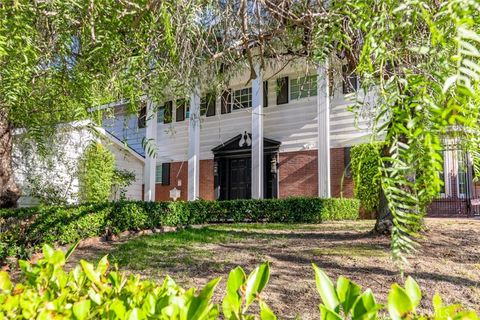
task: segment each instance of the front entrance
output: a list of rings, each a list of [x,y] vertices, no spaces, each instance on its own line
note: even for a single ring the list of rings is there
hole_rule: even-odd
[[[227,160],[229,163],[230,169],[226,172],[228,172],[229,178],[228,199],[246,199],[251,198],[251,158],[241,158],[237,159],[231,159]]]
[[[246,199],[251,199],[251,185],[252,181],[251,173],[252,169],[251,152],[251,146],[248,142],[251,138],[250,134],[245,133],[244,135],[239,135],[212,150],[215,156],[214,161],[214,170],[215,198],[221,200]],[[264,198],[277,198],[277,182],[276,162],[280,143],[270,139],[264,139]]]

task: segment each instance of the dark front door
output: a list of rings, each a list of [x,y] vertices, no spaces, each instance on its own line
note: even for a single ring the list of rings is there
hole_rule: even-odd
[[[229,182],[229,199],[247,199],[251,198],[251,158],[239,158],[237,159],[230,159]]]

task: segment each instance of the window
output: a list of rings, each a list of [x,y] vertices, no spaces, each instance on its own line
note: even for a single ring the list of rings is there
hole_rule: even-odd
[[[137,122],[138,128],[144,128],[146,127],[146,123],[147,109],[146,105],[142,104],[142,106],[139,113],[138,120],[138,124]]]
[[[345,147],[344,150],[344,168],[345,172],[344,173],[346,178],[350,178],[352,177],[351,166],[351,147]]]
[[[293,101],[293,99],[298,99],[317,95],[317,75],[302,77],[296,79],[292,79],[290,85],[290,97]]]
[[[288,93],[289,89],[288,86],[289,82],[289,78],[288,77],[285,77],[277,79],[277,91],[278,89],[277,96],[277,105],[285,104],[289,101],[288,97]]]
[[[201,99],[200,110],[201,116],[202,116],[206,115],[207,117],[214,116],[215,114],[215,103],[216,98],[214,94],[207,94],[206,96]]]
[[[171,123],[172,121],[172,116],[173,102],[171,101],[167,101],[164,106],[163,123]]]
[[[157,164],[156,167],[155,178],[155,182],[160,184],[161,182],[162,184],[162,164]]]
[[[187,109],[186,100],[182,99],[183,100],[177,100],[176,107],[176,122],[184,121],[185,119],[186,111]]]
[[[165,185],[169,185],[170,183],[170,163],[161,163],[163,164],[158,164],[156,165],[155,178],[155,183]]]
[[[231,113],[231,98],[232,96],[231,91],[230,89],[223,91],[221,98],[221,114]]]
[[[358,85],[358,81],[357,76],[354,69],[353,69],[348,65],[346,64],[342,66],[343,89],[343,93],[346,94],[351,93],[357,91]]]
[[[250,87],[251,88],[246,88],[238,90],[234,90],[233,93],[233,110],[236,110],[246,108],[251,108],[252,106],[252,88]]]
[[[157,123],[164,123],[165,113],[165,107],[163,106],[159,108],[157,112]]]

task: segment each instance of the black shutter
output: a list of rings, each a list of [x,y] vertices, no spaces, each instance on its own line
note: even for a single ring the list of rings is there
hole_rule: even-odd
[[[263,84],[263,107],[268,107],[268,81],[264,81]]]
[[[289,79],[288,77],[278,78],[277,81],[278,92],[277,95],[277,105],[285,104],[289,102],[288,96],[289,92]]]
[[[185,107],[186,105],[185,100],[177,100],[176,109],[176,122],[184,121],[185,119]]]
[[[207,94],[206,111],[206,115],[207,117],[214,116],[216,112],[216,96],[213,94],[209,94],[208,96]]]
[[[162,185],[170,185],[170,163],[162,163]]]
[[[346,94],[351,93],[357,91],[357,83],[358,81],[356,73],[352,69],[348,64],[344,64],[342,67],[342,71],[343,85],[342,84],[343,93]]]
[[[344,163],[345,177],[347,178],[351,178],[351,164],[350,166],[351,160],[351,151],[350,153],[351,147],[344,147]]]
[[[147,110],[146,105],[142,105],[142,106],[139,113],[138,120],[138,128],[145,128],[146,126],[146,122]]]
[[[172,109],[173,103],[172,101],[168,101],[167,103],[166,101],[164,108],[165,108],[164,115],[164,123],[171,123],[172,121]]]
[[[229,89],[230,90],[226,90],[222,93],[221,104],[221,114],[231,113],[231,90]]]

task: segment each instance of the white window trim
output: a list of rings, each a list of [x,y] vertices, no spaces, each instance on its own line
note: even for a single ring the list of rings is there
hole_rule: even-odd
[[[302,76],[294,75],[286,75],[284,76],[288,76],[288,100],[289,98],[288,104],[294,103],[295,102],[307,100],[307,101],[317,97],[318,93],[314,95],[310,96],[303,97],[297,98],[292,98],[292,82],[293,80],[297,80],[301,78],[312,77],[316,77],[316,82],[317,88],[316,92],[318,92],[318,76],[315,74],[308,74],[306,75],[300,75]]]
[[[162,169],[162,163],[156,163],[155,172],[155,184],[162,184],[162,177],[163,173],[162,171],[163,167]],[[160,181],[157,180],[157,172],[158,174],[157,170],[159,170],[156,168],[160,167]]]
[[[229,88],[231,89],[231,112],[229,113],[241,112],[247,110],[251,110],[251,109],[253,105],[253,90],[251,86],[249,87],[236,87],[238,88],[233,87]],[[248,108],[243,108],[243,107],[235,109],[234,106],[234,101],[235,91],[240,91],[245,89],[250,89],[251,93],[251,104],[252,106]]]

